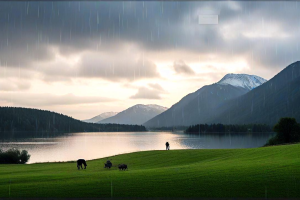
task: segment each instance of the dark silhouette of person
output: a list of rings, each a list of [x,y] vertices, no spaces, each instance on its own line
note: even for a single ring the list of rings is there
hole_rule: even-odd
[[[83,169],[82,165],[83,163],[84,167],[85,170],[87,165],[85,160],[83,159],[78,159],[77,162],[77,166],[78,170],[79,170],[81,166],[81,169]]]
[[[170,146],[168,142],[166,142],[165,146],[166,144],[166,150],[170,150]]]

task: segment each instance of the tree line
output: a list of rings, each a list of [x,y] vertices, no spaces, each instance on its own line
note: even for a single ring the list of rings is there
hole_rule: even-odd
[[[264,124],[246,124],[240,125],[234,124],[236,125],[218,124],[196,124],[198,125],[193,125],[188,127],[185,131],[185,133],[211,133],[215,132],[222,133],[231,132],[235,133],[242,132],[272,132],[272,128],[268,125]]]
[[[146,127],[139,125],[110,124],[102,124],[88,123],[80,121],[68,116],[61,114],[49,111],[36,109],[27,108],[11,107],[0,107],[0,133],[3,132],[64,132],[68,133],[77,132],[121,132],[142,131],[146,131]]]
[[[149,131],[183,131],[187,129],[189,127],[187,126],[172,126],[168,127],[159,127],[149,128]]]

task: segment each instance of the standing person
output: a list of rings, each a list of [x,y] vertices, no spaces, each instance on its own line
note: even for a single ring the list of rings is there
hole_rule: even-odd
[[[165,146],[166,144],[166,150],[170,150],[170,146],[168,142],[166,142]]]

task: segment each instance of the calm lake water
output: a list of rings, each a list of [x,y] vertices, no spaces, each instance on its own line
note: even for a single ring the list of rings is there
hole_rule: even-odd
[[[169,141],[171,149],[222,149],[235,148],[250,148],[263,146],[275,133],[245,133],[233,134],[215,133],[196,135],[186,134],[178,132],[174,133],[170,132],[106,132],[98,132],[96,133],[79,133],[69,134],[65,136],[60,136],[50,137],[46,134],[20,138],[14,136],[0,139],[0,148],[4,150],[14,147],[20,149],[24,149],[28,151],[31,156],[29,163],[43,162],[64,161],[76,160],[80,158],[83,158],[87,160],[112,156],[113,155],[138,151],[155,150],[164,150],[166,141]]]

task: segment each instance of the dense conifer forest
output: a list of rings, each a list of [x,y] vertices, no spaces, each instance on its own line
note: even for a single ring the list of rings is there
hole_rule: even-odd
[[[185,133],[213,133],[213,132],[217,133],[230,132],[234,133],[245,132],[272,132],[272,128],[268,125],[264,124],[250,124],[238,125],[234,125],[214,124],[210,124],[212,125],[204,124],[199,124],[197,125],[189,126],[185,131]]]
[[[139,125],[133,125],[111,124],[102,124],[88,123],[80,121],[68,116],[50,111],[34,109],[27,108],[11,107],[0,107],[0,133],[3,132],[64,132],[68,133],[77,132],[121,132],[142,131],[146,131],[146,127]]]

